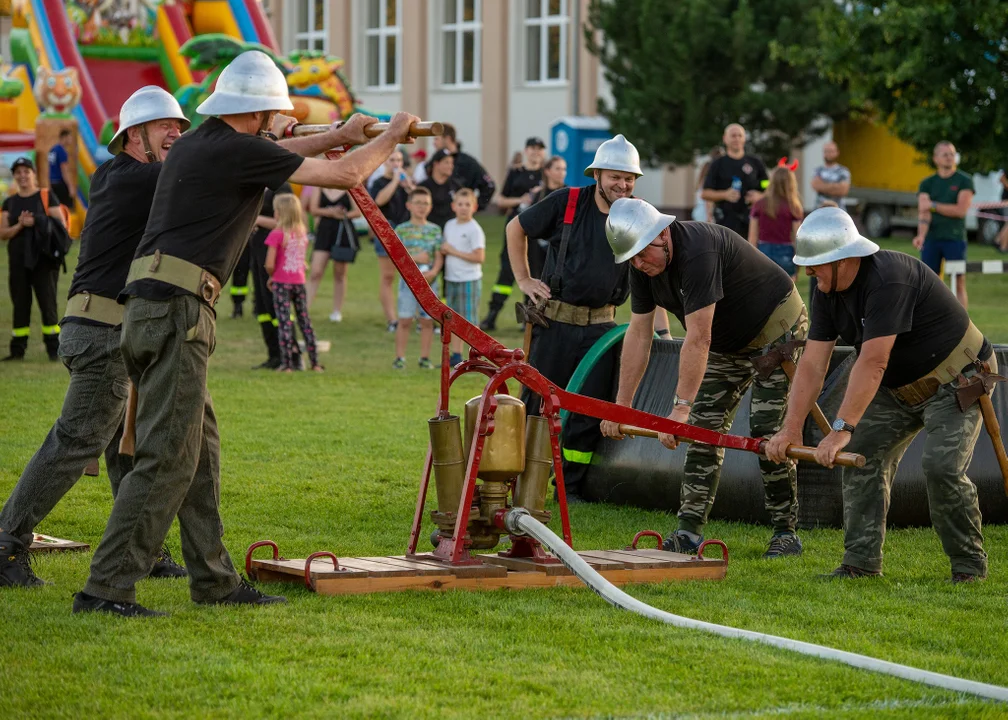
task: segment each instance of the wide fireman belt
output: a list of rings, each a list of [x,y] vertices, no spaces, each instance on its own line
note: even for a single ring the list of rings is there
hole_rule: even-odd
[[[212,306],[216,303],[221,291],[221,282],[213,275],[199,266],[179,258],[161,253],[159,249],[152,255],[134,259],[130,267],[127,284],[136,280],[151,279],[175,286],[187,291],[202,299]]]
[[[599,308],[592,308],[585,306],[577,306],[557,300],[548,300],[543,314],[550,320],[574,325],[583,326],[613,322],[615,315],[615,306],[610,304]]]
[[[933,397],[941,386],[955,381],[967,366],[978,361],[978,354],[983,346],[984,336],[971,321],[968,329],[958,345],[934,370],[918,380],[903,386],[896,388],[891,391],[896,397],[908,405],[915,406]]]
[[[797,289],[793,289],[778,305],[755,338],[748,344],[744,350],[759,350],[786,334],[794,325],[805,310],[805,306]]]
[[[64,315],[64,317],[82,318],[114,326],[122,325],[124,307],[115,300],[111,299],[85,291],[69,298]]]

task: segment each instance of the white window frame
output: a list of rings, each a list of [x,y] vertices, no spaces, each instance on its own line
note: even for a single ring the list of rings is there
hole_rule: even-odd
[[[303,50],[299,46],[299,42],[306,41],[308,46],[307,50],[317,50],[314,46],[315,41],[322,40],[322,46],[321,51],[328,55],[330,18],[330,0],[307,0],[309,25],[313,24],[316,5],[321,4],[323,8],[323,30],[312,29],[305,31],[299,31],[299,3],[291,3],[293,18],[292,29],[292,51]]]
[[[568,83],[567,70],[568,38],[570,21],[569,14],[570,10],[569,5],[571,0],[560,0],[560,12],[556,15],[549,15],[549,0],[538,0],[540,4],[540,17],[528,17],[527,12],[527,0],[523,0],[522,9],[523,18],[522,33],[522,77],[524,85],[537,87],[548,86],[562,86]],[[539,26],[540,30],[539,80],[528,80],[528,27]],[[550,27],[559,27],[560,46],[559,50],[560,68],[559,66],[560,78],[548,79],[549,51],[549,32]]]
[[[363,61],[364,75],[362,84],[367,90],[386,92],[399,91],[401,87],[403,46],[402,20],[403,4],[402,0],[375,0],[380,3],[379,22],[379,28],[368,28],[368,13],[371,0],[363,0],[362,6],[363,30],[364,37],[363,50]],[[396,37],[395,78],[395,83],[387,83],[386,79],[388,70],[385,49],[386,41],[389,36]],[[379,51],[378,56],[378,84],[374,85],[370,84],[369,79],[371,69],[368,64],[370,60],[368,50],[370,41],[374,37],[378,38]],[[396,2],[396,26],[385,25],[386,14],[385,9],[389,2]]]
[[[472,21],[464,21],[464,0],[456,0],[456,10],[454,22],[450,23],[442,21],[438,45],[442,50],[438,70],[440,87],[447,89],[477,89],[481,87],[481,70],[482,0],[473,0],[474,8],[474,16]],[[447,44],[446,36],[447,32],[455,32],[455,82],[447,82],[444,78],[444,55]],[[473,33],[473,81],[463,81],[464,53],[464,33]],[[445,0],[441,0],[438,17],[444,18]]]

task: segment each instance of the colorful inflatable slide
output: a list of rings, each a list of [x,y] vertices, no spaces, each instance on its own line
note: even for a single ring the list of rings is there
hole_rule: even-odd
[[[71,82],[75,69],[81,102],[70,111],[79,126],[78,167],[80,199],[86,203],[90,174],[109,156],[104,146],[116,124],[118,109],[131,92],[146,84],[157,84],[174,93],[181,87],[203,81],[203,72],[192,72],[179,50],[192,36],[219,32],[246,43],[258,43],[278,52],[279,48],[258,0],[110,0],[15,0],[12,11],[14,28],[11,33],[11,63],[3,68],[5,78],[21,81],[25,90],[8,102],[16,109],[16,127],[5,127],[0,133],[0,151],[31,150],[34,146],[34,126],[41,108],[31,92],[40,68],[48,70],[48,76]]]

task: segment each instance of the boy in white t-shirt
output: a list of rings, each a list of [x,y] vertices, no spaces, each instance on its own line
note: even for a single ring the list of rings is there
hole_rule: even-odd
[[[482,264],[485,259],[485,236],[481,226],[472,218],[477,205],[475,195],[471,189],[463,188],[455,192],[451,207],[455,214],[455,219],[449,220],[444,227],[441,251],[444,256],[444,273],[447,304],[451,309],[474,325],[478,324],[482,279]],[[454,367],[462,361],[462,341],[457,335],[451,338],[451,350],[450,365]]]

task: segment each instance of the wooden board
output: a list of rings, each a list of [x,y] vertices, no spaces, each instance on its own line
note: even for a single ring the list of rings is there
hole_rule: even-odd
[[[63,539],[36,533],[32,544],[29,549],[34,552],[86,551],[90,549],[90,545],[86,543]]]
[[[316,592],[330,595],[413,590],[484,590],[506,588],[516,589],[540,587],[583,586],[582,582],[561,564],[534,562],[530,560],[489,555],[478,556],[485,562],[479,565],[452,567],[429,555],[387,557],[339,558],[341,571],[335,571],[328,559],[317,558],[312,564],[311,573]],[[686,555],[658,550],[583,551],[578,554],[615,585],[662,582],[667,580],[720,579],[725,578],[727,566],[722,560],[713,558],[699,559]],[[253,575],[262,582],[304,582],[304,560],[252,560]]]

